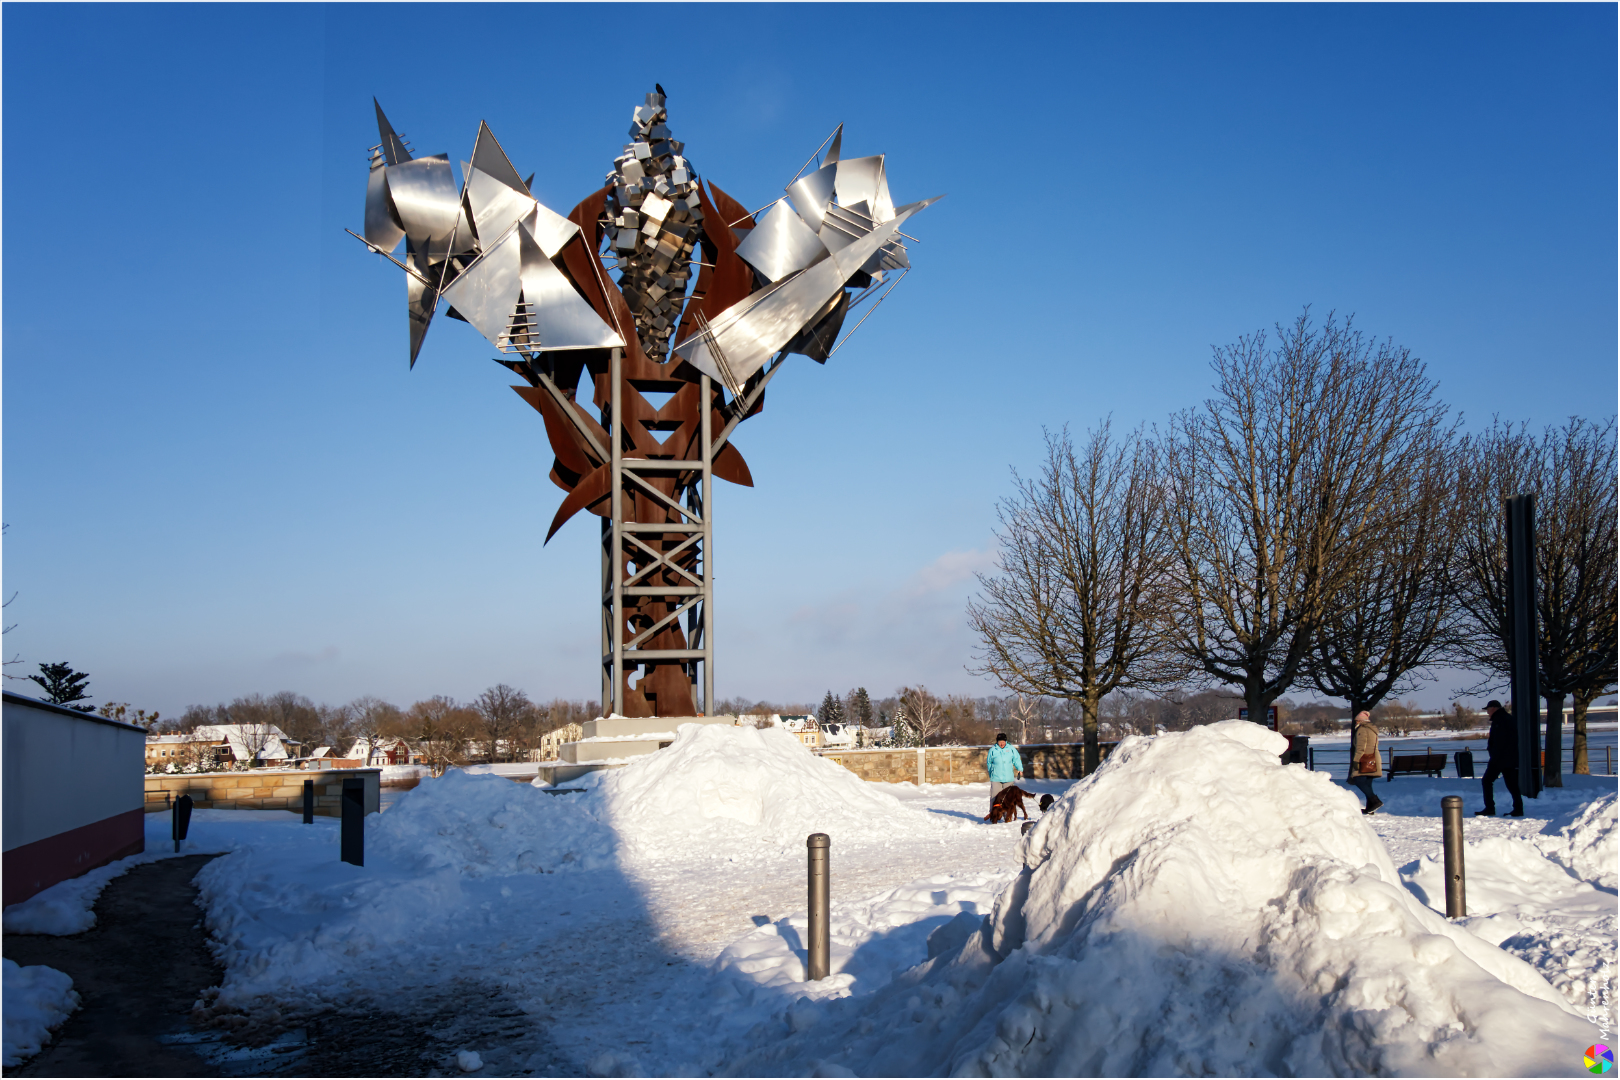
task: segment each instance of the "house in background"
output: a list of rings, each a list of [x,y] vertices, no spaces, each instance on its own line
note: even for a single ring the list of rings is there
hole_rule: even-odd
[[[565,743],[581,741],[584,737],[584,729],[580,723],[570,723],[541,736],[539,747],[531,753],[534,761],[551,761],[560,760],[560,747]]]
[[[773,722],[794,734],[802,744],[811,749],[816,749],[822,746],[822,730],[814,715],[808,714],[780,715],[772,715]]]
[[[278,765],[284,767],[296,758],[301,744],[285,735],[278,726],[266,724],[228,724],[224,725],[200,725],[191,733],[195,738],[219,744],[223,750],[215,755],[220,764],[236,767],[252,767],[256,765]]]
[[[385,737],[376,740],[375,744],[365,739],[357,739],[344,757],[358,762],[364,767],[383,765],[406,765],[419,763],[419,759],[408,741],[402,738]]]
[[[50,886],[117,859],[143,852],[145,831],[144,728],[7,692],[3,694],[3,806],[0,811],[3,833],[3,904],[19,903]]]

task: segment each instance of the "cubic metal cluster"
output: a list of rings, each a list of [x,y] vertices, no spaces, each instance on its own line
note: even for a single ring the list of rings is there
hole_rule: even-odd
[[[694,680],[703,664],[704,708],[712,707],[712,571],[708,558],[710,477],[751,486],[752,475],[730,438],[737,425],[762,409],[767,385],[793,352],[824,362],[836,351],[847,317],[867,303],[864,322],[910,268],[901,225],[935,199],[894,207],[882,155],[842,160],[840,125],[774,202],[752,214],[711,181],[700,180],[670,132],[662,87],[635,110],[630,137],[603,186],[562,216],[538,202],[487,126],[481,123],[470,160],[460,162],[460,186],[447,154],[417,158],[376,106],[380,140],[370,159],[363,242],[405,271],[412,367],[437,309],[472,325],[503,354],[498,360],[524,381],[512,389],[541,414],[554,455],[550,477],[565,493],[545,540],[581,510],[603,517],[604,709],[630,716],[695,716]],[[669,395],[657,407],[644,394]]]
[[[670,136],[663,92],[648,93],[645,104],[636,109],[629,133],[632,139],[605,180],[611,189],[606,204],[613,239],[611,247],[620,275],[618,284],[635,319],[636,331],[649,358],[661,363],[668,359],[669,345],[686,298],[691,258],[701,236],[704,221],[695,172],[682,155],[683,144]]]

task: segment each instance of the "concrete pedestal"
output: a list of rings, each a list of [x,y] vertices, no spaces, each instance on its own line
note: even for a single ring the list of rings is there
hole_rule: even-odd
[[[730,714],[710,717],[599,718],[583,723],[584,739],[562,744],[559,748],[560,761],[541,767],[542,778],[549,774],[553,784],[560,784],[597,770],[622,766],[626,759],[649,754],[672,743],[681,725],[690,723],[734,726],[738,719]]]

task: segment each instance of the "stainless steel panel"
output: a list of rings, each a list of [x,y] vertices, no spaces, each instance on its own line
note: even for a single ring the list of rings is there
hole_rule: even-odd
[[[481,121],[471,163],[473,167],[481,170],[516,191],[525,195],[529,194],[528,189],[486,123]]]
[[[810,323],[834,297],[848,279],[891,238],[914,209],[877,228],[826,259],[724,311],[711,326],[712,339],[723,355],[726,369],[737,385],[746,380]],[[706,373],[719,378],[722,369],[712,355],[707,336],[697,336],[678,346],[675,352]]]
[[[406,234],[394,217],[386,177],[386,169],[380,166],[372,169],[368,178],[363,232],[367,241],[386,251],[392,251]]]
[[[548,350],[624,347],[624,340],[609,327],[550,260],[526,226],[520,224],[516,231],[520,239],[522,299],[531,306],[541,347]]]
[[[848,206],[864,202],[870,217],[878,223],[891,220],[895,212],[888,190],[883,154],[839,161],[836,166],[835,192],[839,203]]]
[[[823,167],[838,163],[840,157],[842,126],[841,122],[836,129],[823,162]]]
[[[812,265],[827,256],[829,250],[804,221],[785,204],[778,201],[737,247],[737,254],[771,281],[779,281],[796,271]]]
[[[431,239],[436,238],[441,248],[458,223],[460,200],[450,163],[445,155],[433,155],[385,168],[388,189],[396,214],[406,233],[422,249],[428,249]]]
[[[438,294],[437,290],[428,286],[414,274],[406,273],[410,358],[410,364],[413,368],[436,309]],[[407,265],[431,280],[437,280],[437,273],[429,268],[426,259],[418,253],[411,252],[407,254]]]
[[[483,251],[444,291],[444,299],[493,344],[498,344],[501,336],[507,329],[522,291],[522,258],[519,228],[515,226]]]
[[[381,109],[380,104],[374,96],[374,103],[381,144],[380,149],[386,165],[392,166],[411,160],[411,155],[401,139],[397,135]]]
[[[795,181],[786,188],[795,208],[814,233],[820,231],[825,210],[834,193],[837,175],[841,166],[831,164]]]

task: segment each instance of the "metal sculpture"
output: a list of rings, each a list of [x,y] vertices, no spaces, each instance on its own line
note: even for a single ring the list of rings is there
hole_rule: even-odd
[[[497,360],[525,380],[513,389],[541,415],[555,456],[550,479],[566,492],[545,540],[581,509],[602,516],[602,696],[605,716],[692,716],[714,709],[711,478],[752,486],[749,468],[729,439],[739,423],[762,410],[766,386],[794,352],[824,363],[842,344],[838,337],[849,315],[869,302],[862,323],[910,270],[902,224],[936,199],[894,207],[882,155],[841,159],[841,124],[771,204],[751,214],[711,181],[703,182],[670,132],[662,87],[635,109],[628,141],[603,186],[563,217],[539,203],[484,123],[457,185],[447,154],[416,158],[376,105],[380,144],[372,149],[361,241],[406,272],[411,367],[442,301],[449,316],[468,322],[505,355]],[[575,399],[588,377],[596,416]],[[656,407],[644,394],[670,395]]]

